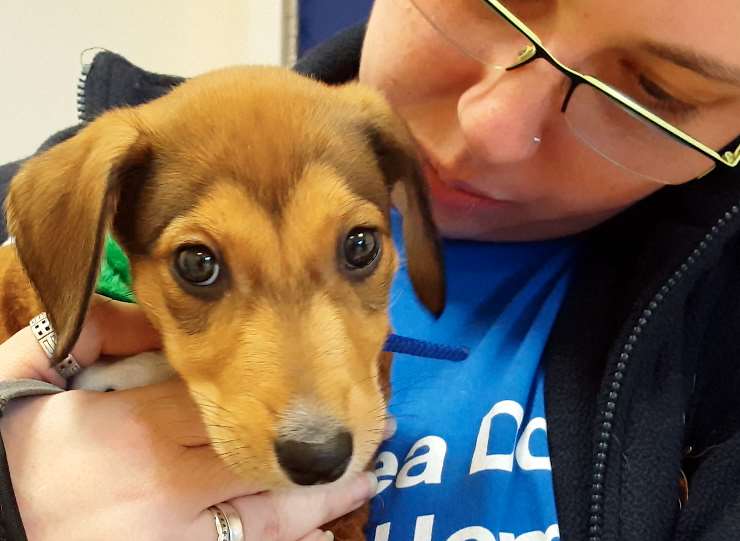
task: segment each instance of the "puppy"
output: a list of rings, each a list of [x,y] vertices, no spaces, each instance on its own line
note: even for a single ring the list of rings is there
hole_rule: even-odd
[[[165,96],[142,106],[108,111],[70,139],[25,163],[11,184],[6,203],[8,225],[17,245],[0,250],[0,299],[3,339],[24,326],[38,311],[46,310],[58,335],[56,359],[64,358],[75,344],[95,286],[105,236],[112,233],[130,258],[136,299],[161,334],[165,356],[192,393],[215,449],[234,471],[266,489],[327,482],[369,466],[383,430],[390,357],[380,352],[390,329],[388,313],[390,283],[398,264],[390,233],[391,192],[402,210],[408,269],[418,297],[433,314],[443,311],[444,283],[437,238],[410,134],[379,94],[358,84],[330,87],[279,68],[236,67],[212,72],[185,82]],[[362,539],[365,510],[333,525],[337,539]]]

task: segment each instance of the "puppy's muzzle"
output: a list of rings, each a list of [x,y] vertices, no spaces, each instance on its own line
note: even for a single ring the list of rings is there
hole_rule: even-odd
[[[293,482],[300,485],[312,485],[332,482],[343,475],[351,461],[353,450],[353,436],[336,418],[316,412],[317,408],[300,404],[290,409],[283,419],[278,429],[278,436],[274,445],[276,456],[281,467]]]

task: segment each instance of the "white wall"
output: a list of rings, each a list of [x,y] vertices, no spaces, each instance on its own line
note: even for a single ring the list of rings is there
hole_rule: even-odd
[[[52,132],[76,123],[76,86],[80,68],[80,52],[89,47],[103,47],[123,55],[136,64],[152,71],[189,76],[220,66],[241,63],[276,64],[283,63],[286,53],[284,45],[285,23],[284,0],[0,0],[0,78],[0,164],[29,155]]]

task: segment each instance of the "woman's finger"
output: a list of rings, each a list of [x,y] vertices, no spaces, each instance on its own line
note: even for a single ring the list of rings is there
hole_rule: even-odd
[[[34,336],[33,332],[30,327],[24,327],[0,345],[0,358],[2,362],[0,366],[0,379],[4,380],[9,379],[30,378],[44,380],[59,386],[63,387],[65,383],[63,378],[52,369],[48,358]]]
[[[216,539],[217,533],[215,518],[213,512],[207,509],[202,512],[193,525],[192,529],[185,538],[188,541],[200,541],[208,539]],[[333,541],[334,537],[333,532],[316,529],[296,541]],[[242,519],[242,528],[245,529],[244,538],[245,541],[250,541],[258,539],[248,528]],[[273,538],[262,538],[261,541],[274,541]]]
[[[325,485],[301,487],[280,491],[268,492],[234,499],[230,502],[236,507],[244,525],[245,541],[295,541],[301,539],[324,524],[344,515],[364,504],[376,492],[377,480],[373,474],[363,473]]]
[[[307,487],[300,487],[282,491],[260,493],[229,500],[239,514],[244,532],[244,541],[327,541],[335,536],[317,530],[320,526],[350,512],[366,502],[375,491],[377,480],[372,474],[363,473],[326,485]],[[215,538],[216,531],[213,513],[206,509],[198,515],[185,541],[198,541]]]
[[[131,355],[161,348],[161,338],[159,334],[146,317],[139,305],[110,299],[96,294],[92,300],[89,312],[78,341],[73,350],[74,354],[82,364],[89,364],[95,360],[102,354],[114,356],[120,356]]]
[[[390,439],[395,433],[397,429],[397,423],[396,418],[387,413],[386,421],[384,426],[383,439],[386,440]]]
[[[109,355],[120,356],[133,354],[162,348],[161,335],[152,325],[139,305],[103,298],[99,303],[95,303],[100,311],[102,334],[101,353]]]
[[[330,531],[315,530],[299,540],[300,541],[334,541],[334,534]]]
[[[94,363],[101,354],[116,356],[132,355],[161,348],[161,340],[159,335],[146,318],[140,307],[134,304],[121,302],[95,295],[78,340],[72,352],[81,366],[86,367]],[[0,367],[0,375],[3,379],[18,378],[35,378],[44,380],[61,387],[65,387],[65,380],[55,372],[41,347],[34,336],[30,327],[26,326],[3,343],[1,349],[3,363]]]

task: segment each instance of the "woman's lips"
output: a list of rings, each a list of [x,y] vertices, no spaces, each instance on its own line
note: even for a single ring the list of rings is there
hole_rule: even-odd
[[[439,174],[430,161],[425,159],[423,163],[424,175],[427,180],[432,200],[439,205],[450,207],[456,207],[468,209],[472,207],[499,207],[507,202],[499,200],[486,195],[482,194],[460,182],[447,182],[442,180]]]

